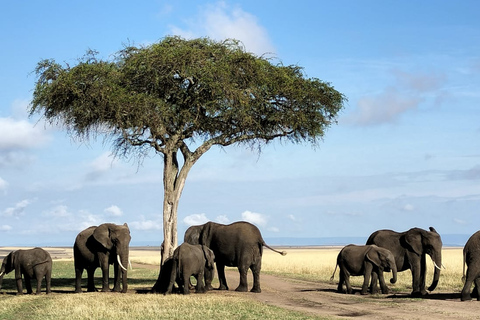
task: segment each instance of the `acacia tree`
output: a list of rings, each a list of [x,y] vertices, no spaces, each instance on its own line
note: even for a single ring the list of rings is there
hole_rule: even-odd
[[[275,139],[282,139],[297,143],[306,141],[315,145],[321,140],[327,128],[336,121],[337,114],[346,100],[345,96],[334,89],[330,84],[315,78],[306,78],[301,67],[293,65],[285,66],[280,63],[274,64],[271,59],[260,57],[245,51],[241,43],[235,40],[216,41],[206,38],[187,40],[177,37],[166,37],[160,42],[146,46],[126,46],[110,60],[99,59],[96,52],[90,51],[73,66],[66,64],[62,65],[52,60],[41,60],[35,70],[37,77],[29,114],[40,113],[48,122],[64,126],[73,137],[87,139],[100,135],[110,138],[116,155],[127,156],[144,155],[152,149],[163,157],[163,183],[164,189],[163,212],[163,236],[162,263],[172,255],[177,243],[177,210],[180,198],[188,173],[197,160],[214,145],[225,146],[241,143],[258,148]]]

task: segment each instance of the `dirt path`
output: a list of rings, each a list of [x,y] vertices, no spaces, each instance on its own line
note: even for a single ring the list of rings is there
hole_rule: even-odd
[[[335,293],[336,285],[310,281],[292,280],[265,274],[261,274],[262,293],[258,294],[248,293],[238,293],[265,303],[318,316],[323,316],[335,319],[445,319],[480,319],[480,302],[475,301],[465,302],[460,302],[460,294],[438,293],[433,293],[424,299],[410,299],[407,294],[366,296],[358,294],[352,295]],[[238,272],[234,270],[227,270],[227,281],[231,289],[235,288],[239,280]],[[253,280],[249,278],[250,286]]]

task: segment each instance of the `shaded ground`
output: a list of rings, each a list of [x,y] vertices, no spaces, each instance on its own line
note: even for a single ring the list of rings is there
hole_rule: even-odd
[[[226,272],[228,285],[231,289],[230,294],[236,294],[268,304],[317,316],[326,317],[332,319],[466,319],[480,319],[480,301],[460,302],[460,293],[434,292],[422,299],[410,299],[407,292],[394,295],[372,295],[363,296],[359,294],[348,295],[335,293],[336,285],[334,284],[300,280],[294,280],[262,273],[261,278],[262,293],[257,294],[251,293],[241,293],[233,292],[239,281],[238,272],[233,268],[229,268]],[[72,248],[44,248],[56,259],[72,258]],[[0,259],[10,252],[12,248],[0,248]],[[134,265],[132,267],[150,268],[158,270],[158,266],[152,265]],[[225,294],[224,291],[215,290],[207,294]],[[249,273],[249,284],[251,288],[253,281]],[[135,290],[128,289],[133,293]]]

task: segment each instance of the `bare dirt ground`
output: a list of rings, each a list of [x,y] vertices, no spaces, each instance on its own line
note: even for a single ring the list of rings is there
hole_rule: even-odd
[[[460,302],[460,293],[439,292],[435,291],[421,299],[413,299],[409,297],[409,292],[400,293],[389,295],[371,295],[363,296],[358,293],[359,287],[356,293],[350,295],[336,293],[336,284],[299,280],[295,280],[261,273],[261,280],[262,292],[258,294],[252,293],[232,293],[271,305],[304,313],[313,317],[317,316],[332,319],[450,319],[480,319],[480,301]],[[61,248],[46,248],[51,254],[53,259],[72,259],[72,249]],[[228,268],[226,272],[227,280],[230,290],[234,290],[239,282],[239,274],[235,268]],[[7,254],[13,248],[0,248],[0,259]],[[154,265],[139,265],[133,264],[133,268],[137,267],[159,269]],[[224,291],[214,290],[206,294],[225,294]],[[252,286],[253,280],[249,273],[249,285]]]
[[[353,295],[342,294],[336,293],[336,285],[310,281],[292,280],[270,275],[261,274],[262,294],[245,293],[248,297],[268,304],[317,316],[323,316],[333,319],[456,319],[480,319],[480,301],[460,302],[460,294],[444,293],[433,292],[423,299],[410,299],[407,292],[394,295],[385,295],[363,296],[358,293]],[[230,269],[227,273],[227,281],[232,288],[239,282],[238,272]]]

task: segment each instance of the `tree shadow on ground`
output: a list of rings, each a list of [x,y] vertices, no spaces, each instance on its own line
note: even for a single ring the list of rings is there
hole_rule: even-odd
[[[52,293],[75,293],[75,278],[56,278],[51,280],[51,289]],[[134,290],[138,293],[146,293],[150,292],[156,280],[152,279],[142,279],[128,278],[128,284],[129,288],[134,287],[132,290]],[[0,294],[16,295],[17,291],[16,282],[14,279],[5,279],[4,278]],[[82,288],[83,292],[87,292],[87,280],[82,278]],[[102,285],[101,280],[96,278],[95,281],[95,286],[99,291]],[[36,291],[36,280],[31,280],[32,287],[34,294]],[[42,293],[45,293],[45,282],[43,279],[42,284]],[[109,279],[109,283],[111,290],[113,287],[113,279]],[[25,282],[23,279],[23,291],[26,295],[26,289]],[[139,287],[141,288],[134,288]]]

